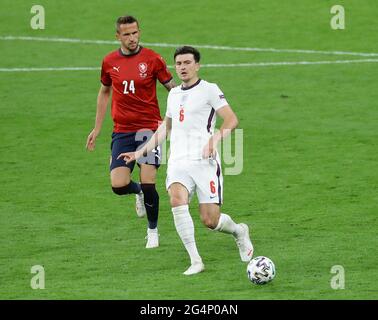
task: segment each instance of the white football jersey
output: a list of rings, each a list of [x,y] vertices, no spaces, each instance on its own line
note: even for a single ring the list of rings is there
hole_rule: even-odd
[[[216,111],[222,107],[228,105],[223,93],[215,83],[210,83],[204,80],[199,79],[195,84],[187,88],[183,88],[182,86],[178,86],[170,90],[167,101],[167,107],[166,116],[172,119],[172,127],[170,139],[170,153],[169,162],[179,160],[193,160],[202,159],[202,152],[209,139],[213,134],[216,121]]]

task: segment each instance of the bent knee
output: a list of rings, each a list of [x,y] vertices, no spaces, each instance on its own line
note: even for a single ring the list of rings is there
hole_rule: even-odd
[[[201,216],[201,220],[203,224],[207,227],[211,229],[215,229],[217,226],[219,221],[217,220],[220,220],[216,217],[205,216]]]
[[[176,207],[188,204],[187,199],[185,197],[181,196],[172,196],[171,195],[170,200],[171,207]]]
[[[130,184],[131,180],[129,179],[112,179],[111,182],[111,187],[114,188],[121,188],[126,186]]]
[[[123,195],[125,194],[125,190],[126,186],[119,187],[117,186],[113,186],[112,184],[112,189],[113,193],[114,193],[118,195]]]
[[[110,175],[111,184],[112,188],[121,188],[130,184],[131,180],[130,174],[130,169],[126,167],[118,167],[111,170]]]
[[[137,192],[134,187],[130,184],[125,185],[120,187],[117,187],[112,185],[112,190],[115,194],[120,195],[124,195],[133,194],[137,193]]]

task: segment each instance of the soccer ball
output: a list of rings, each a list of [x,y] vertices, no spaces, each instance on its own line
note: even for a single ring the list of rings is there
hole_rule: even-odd
[[[272,260],[266,257],[263,256],[259,256],[254,258],[248,263],[247,270],[248,279],[252,282],[256,284],[265,284],[273,280],[275,276],[276,272],[275,271],[275,266]]]

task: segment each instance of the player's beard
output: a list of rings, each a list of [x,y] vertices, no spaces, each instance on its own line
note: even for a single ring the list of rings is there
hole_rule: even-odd
[[[139,49],[139,42],[137,42],[131,45],[130,43],[129,46],[128,45],[127,49],[130,53],[134,53],[138,51]]]

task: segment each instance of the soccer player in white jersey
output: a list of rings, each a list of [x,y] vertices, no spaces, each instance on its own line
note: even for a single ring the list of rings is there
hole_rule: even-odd
[[[135,152],[121,153],[118,158],[122,158],[128,163],[140,158],[159,145],[166,139],[167,134],[170,134],[170,155],[168,163],[166,185],[169,195],[176,229],[190,257],[191,265],[183,274],[188,275],[197,274],[205,269],[205,268],[196,246],[193,221],[189,211],[189,203],[192,194],[196,191],[199,203],[199,208],[201,221],[210,229],[232,235],[236,241],[242,262],[248,262],[253,256],[253,246],[250,239],[248,226],[244,223],[236,224],[228,214],[220,212],[223,199],[223,180],[219,156],[216,150],[217,144],[228,135],[238,124],[238,119],[227,102],[223,93],[216,84],[208,82],[199,78],[198,73],[200,66],[200,54],[194,47],[184,46],[177,49],[174,55],[176,72],[182,82],[181,86],[172,89],[169,94],[166,115],[164,120],[152,138],[140,149]],[[224,120],[219,131],[215,132],[216,115]]]

